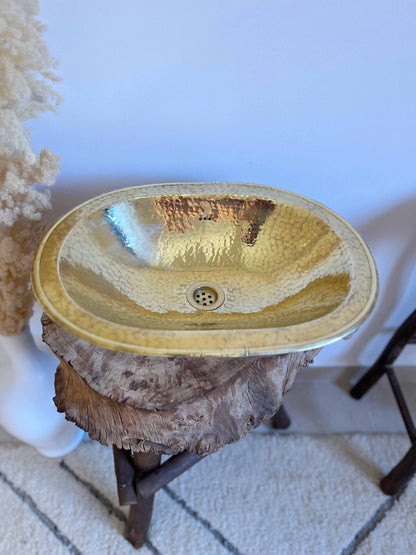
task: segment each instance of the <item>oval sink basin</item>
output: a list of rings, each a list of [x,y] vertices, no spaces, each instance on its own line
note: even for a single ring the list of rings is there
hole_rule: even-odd
[[[277,354],[320,347],[354,332],[369,315],[376,301],[378,286],[377,272],[373,258],[365,243],[349,224],[323,205],[287,191],[269,187],[236,183],[180,183],[143,186],[120,190],[93,199],[72,210],[49,229],[40,244],[33,265],[32,284],[35,295],[45,312],[63,328],[76,336],[109,349],[157,356],[232,356]]]

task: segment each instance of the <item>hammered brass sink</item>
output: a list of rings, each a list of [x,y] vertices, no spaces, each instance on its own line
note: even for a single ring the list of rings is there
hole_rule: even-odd
[[[120,190],[95,198],[72,210],[49,229],[38,248],[33,267],[32,282],[34,293],[46,313],[65,330],[89,342],[111,349],[148,355],[171,356],[232,356],[277,354],[319,347],[352,333],[369,315],[377,298],[378,283],[376,267],[369,249],[351,226],[326,207],[304,197],[275,188],[237,183],[175,183],[144,186]]]

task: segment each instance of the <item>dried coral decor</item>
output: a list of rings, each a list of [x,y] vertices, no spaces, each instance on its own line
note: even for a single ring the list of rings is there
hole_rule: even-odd
[[[44,235],[36,255],[32,276],[33,289],[45,312],[43,319],[44,339],[60,361],[55,383],[57,409],[104,445],[113,445],[120,503],[131,505],[126,535],[136,547],[144,543],[151,516],[153,496],[161,487],[206,456],[239,439],[273,415],[275,426],[288,426],[287,417],[280,407],[283,398],[301,368],[308,366],[321,347],[351,333],[369,316],[377,295],[377,275],[372,256],[355,231],[331,211],[303,197],[274,188],[234,183],[181,183],[137,187],[113,192],[87,202],[63,217]],[[171,456],[160,466],[161,454]]]
[[[24,123],[47,111],[55,111],[60,98],[51,84],[59,79],[52,71],[56,66],[43,40],[44,27],[37,18],[39,7],[37,0],[1,0],[0,5],[0,300],[0,346],[9,358],[0,377],[0,425],[17,438],[35,447],[43,454],[49,456],[61,456],[72,450],[82,439],[83,433],[57,413],[51,399],[53,391],[54,361],[50,355],[37,348],[28,325],[34,300],[30,285],[30,271],[35,250],[45,227],[45,216],[51,207],[49,190],[60,170],[59,158],[46,148],[36,155],[30,144],[30,132]]]

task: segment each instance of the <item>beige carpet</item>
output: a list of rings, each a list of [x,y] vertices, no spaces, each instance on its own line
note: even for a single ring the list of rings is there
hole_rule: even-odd
[[[243,440],[205,459],[156,495],[154,515],[147,545],[140,550],[141,554],[173,554],[208,555],[232,553],[272,555],[379,554],[410,555],[416,552],[416,479],[397,500],[384,496],[377,486],[379,478],[396,463],[409,447],[408,439],[402,434],[368,434],[312,436],[296,434],[279,435],[274,433],[253,433]],[[126,511],[118,508],[111,450],[92,442],[86,442],[62,461],[43,458],[29,447],[4,443],[0,444],[0,554],[127,554],[136,552],[122,536]]]

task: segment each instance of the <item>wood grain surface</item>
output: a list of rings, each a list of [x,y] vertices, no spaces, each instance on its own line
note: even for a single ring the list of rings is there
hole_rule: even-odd
[[[238,440],[276,413],[284,395],[292,385],[298,371],[312,362],[319,349],[275,356],[226,358],[214,357],[194,358],[178,357],[171,359],[163,357],[148,357],[113,351],[92,345],[69,334],[44,315],[42,320],[45,341],[61,361],[55,379],[56,395],[54,401],[59,411],[65,413],[67,418],[89,433],[90,437],[106,445],[143,452],[175,454],[185,450],[202,455],[214,452],[225,445]]]

